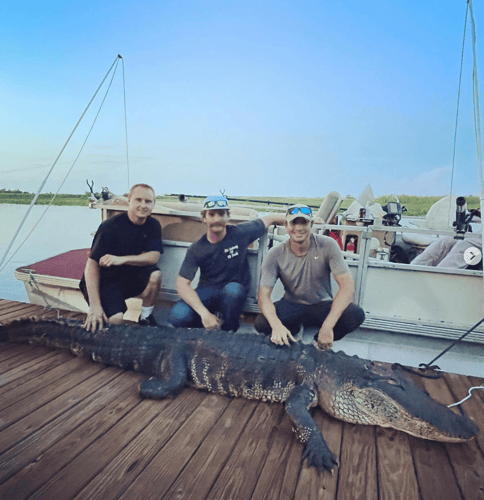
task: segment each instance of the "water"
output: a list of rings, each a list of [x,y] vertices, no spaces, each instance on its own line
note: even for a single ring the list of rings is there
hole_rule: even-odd
[[[92,242],[92,236],[101,222],[101,210],[92,210],[86,207],[54,206],[50,207],[40,222],[20,249],[6,265],[5,264],[35,225],[45,210],[46,206],[34,206],[6,259],[0,271],[0,298],[19,301],[28,302],[27,296],[23,283],[17,280],[14,275],[15,269],[21,266],[25,266],[65,252],[70,250],[90,247]],[[0,204],[0,258],[2,258],[18,226],[28,209],[28,205],[18,205]]]

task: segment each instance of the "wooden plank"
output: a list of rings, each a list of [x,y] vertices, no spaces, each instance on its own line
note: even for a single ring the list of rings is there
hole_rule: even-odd
[[[49,349],[45,348],[38,350],[28,347],[30,346],[17,345],[13,349],[3,352],[0,361],[0,374],[10,371],[21,366],[30,360],[38,358],[47,352],[49,352]]]
[[[65,354],[58,351],[47,351],[44,355],[40,349],[39,352],[40,356],[29,361],[16,368],[15,368],[0,375],[0,398],[3,391],[11,390],[27,382],[33,378],[39,377],[43,373],[63,363],[68,359]]]
[[[461,497],[445,447],[443,443],[433,442],[416,438],[410,435],[409,439],[413,456],[422,500],[440,500],[444,499],[453,500],[459,500],[463,497]]]
[[[481,451],[477,445],[475,440],[468,443],[445,444],[445,446],[451,462],[459,490],[465,500],[484,500],[484,459]]]
[[[121,373],[120,375],[91,395],[74,408],[69,410],[8,451],[0,461],[1,476],[9,479],[0,486],[0,498],[13,498],[14,491],[17,500],[27,497],[44,484],[99,438],[114,426],[140,403],[138,388],[139,378],[131,373]]]
[[[143,400],[130,413],[73,460],[36,492],[37,498],[74,498],[98,474],[113,460],[116,460],[121,451],[134,439],[159,415],[166,411],[171,414],[171,418],[176,420],[176,414],[191,413],[201,400],[188,391],[184,391],[175,399],[157,401]],[[82,495],[76,498],[87,498]],[[173,404],[174,408],[168,409]],[[94,496],[93,500],[100,497]]]
[[[282,405],[264,403],[260,402],[257,406],[243,433],[235,447],[230,457],[206,498],[210,499],[233,498],[251,498],[261,471],[269,453],[274,434],[277,430],[277,424],[284,409]],[[291,432],[286,439],[295,439]]]
[[[111,380],[116,374],[115,369],[99,369],[97,365],[86,365],[83,370],[78,370],[74,373],[68,375],[57,384],[53,384],[44,390],[38,391],[42,394],[41,403],[35,398],[30,405],[29,399],[22,401],[20,405],[13,405],[4,412],[5,422],[11,423],[8,432],[0,433],[0,452],[2,452],[15,444],[47,423],[51,421],[71,407],[77,404],[98,388]],[[1,425],[3,429],[8,425]]]
[[[35,316],[39,313],[39,306],[28,304],[20,304],[22,305],[11,307],[13,308],[8,308],[0,314],[0,321],[3,323],[24,317],[28,317]]]
[[[10,348],[0,352],[0,371],[6,371],[9,369],[6,365],[5,367],[3,363],[7,363],[10,359],[21,356],[25,352],[27,352],[23,347],[17,344],[12,344]]]
[[[199,500],[206,497],[218,475],[225,465],[244,428],[257,406],[257,402],[236,398],[229,405],[188,463],[181,471],[164,497],[165,499],[176,498]],[[177,471],[173,471],[174,476]]]
[[[303,448],[302,444],[298,442],[295,434],[292,430],[292,425],[285,411],[281,411],[278,415],[278,419],[272,435],[271,444],[267,458],[262,467],[261,471],[251,498],[263,498],[267,500],[274,500],[293,499],[302,464],[301,460]]]
[[[10,301],[4,300],[4,301],[0,303],[0,317],[2,313],[6,311],[20,309],[26,305],[34,305],[22,302],[14,301]]]
[[[422,500],[441,500],[442,498],[455,499],[461,499],[458,485],[444,443],[429,441],[410,436],[409,440],[412,450],[420,493]],[[434,399],[444,404],[448,404],[452,398],[444,379],[422,379],[425,388]],[[457,413],[459,410],[452,410]]]
[[[2,422],[0,429],[16,421],[65,392],[75,383],[78,383],[101,370],[103,366],[99,364],[87,363],[85,359],[79,358],[73,358],[64,352],[66,362],[11,390],[8,385],[0,391],[2,395],[0,406],[0,419]]]
[[[354,500],[364,500],[378,498],[378,490],[376,460],[376,449],[375,426],[355,425],[344,422],[343,429],[343,435],[341,451],[341,461],[339,473],[339,484],[344,486],[344,497]]]
[[[62,317],[69,318],[73,316],[85,317],[84,313],[63,310],[46,306],[42,306],[34,304],[18,302],[9,302],[9,304],[0,307],[0,322],[7,323],[16,320],[26,319],[34,317],[37,318],[49,318]]]
[[[3,364],[13,357],[21,355],[26,355],[28,358],[29,354],[28,353],[33,350],[27,343],[22,344],[16,343],[9,343],[5,344],[8,347],[0,352],[0,369],[4,372]],[[52,349],[50,349],[43,347],[44,353]]]
[[[481,430],[477,437],[477,439],[467,443],[457,444],[446,444],[446,448],[450,458],[458,486],[466,500],[484,500],[484,460],[483,453],[484,437],[482,436],[482,429],[484,429],[484,407],[483,400],[473,391],[473,396],[469,399],[457,407],[453,407],[454,411],[464,411],[474,422]],[[468,395],[468,389],[476,383],[465,376],[453,374],[445,374],[445,379],[448,384],[450,389],[448,399],[459,401]]]
[[[311,469],[304,465],[301,470],[299,478],[297,482],[294,498],[298,500],[328,499],[333,499],[337,498],[337,488],[340,471],[340,467],[333,469],[332,475],[328,472],[318,473],[312,467]],[[343,431],[343,422],[335,419],[325,414],[321,411],[315,411],[315,420],[318,424],[329,447],[336,457],[338,462],[340,462],[340,453]]]
[[[457,407],[453,407],[454,411],[462,411],[476,424],[479,429],[484,430],[484,410],[482,402],[479,395],[475,395],[478,397],[472,397]],[[472,384],[470,380],[465,376],[453,374],[445,374],[444,376],[446,381],[453,396],[450,402],[453,403],[460,401],[468,395],[468,391]],[[484,451],[484,433],[481,432],[477,435],[476,440],[480,448]]]
[[[418,499],[419,495],[418,482],[414,467],[413,460],[408,435],[400,431],[376,427],[377,449],[378,477],[379,499],[384,500]]]
[[[147,426],[139,436],[135,439],[84,489],[78,494],[78,498],[93,498],[112,499],[119,498],[122,493],[130,498],[161,498],[175,480],[230,403],[229,399],[218,395],[198,393],[191,390],[193,402],[198,401],[196,408],[192,404],[181,414],[175,404]],[[196,498],[200,499],[200,493]]]
[[[472,387],[484,387],[484,379],[482,378],[472,377],[468,377],[469,381],[469,388]],[[484,389],[482,388],[475,388],[471,393],[473,398],[478,398],[483,406],[484,408]]]
[[[2,342],[0,342],[0,352],[3,353],[3,352],[13,348],[15,345],[10,343]]]

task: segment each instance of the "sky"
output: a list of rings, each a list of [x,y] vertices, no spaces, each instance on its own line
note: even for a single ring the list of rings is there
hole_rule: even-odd
[[[382,0],[310,1],[218,0],[137,1],[86,0],[27,2],[6,2],[1,8],[0,71],[0,188],[37,192],[108,70],[115,64],[43,187],[43,192],[82,193],[87,190],[86,180],[93,181],[96,192],[105,187],[120,195],[136,182],[149,182],[158,194],[179,193],[198,195],[261,196],[320,197],[334,190],[355,197],[370,183],[375,194],[444,195],[450,192],[460,66],[467,0]],[[453,176],[453,194],[479,195],[477,159],[473,120],[471,31],[468,20]],[[478,57],[484,58],[484,7],[480,0],[474,1]],[[106,93],[115,68],[112,84],[85,145],[74,164]]]

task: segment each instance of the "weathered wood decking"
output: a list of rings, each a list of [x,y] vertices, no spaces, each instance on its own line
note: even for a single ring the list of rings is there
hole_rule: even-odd
[[[159,401],[143,400],[138,393],[139,374],[122,372],[66,353],[35,347],[0,343],[0,500],[29,498],[53,500],[74,499],[211,499],[215,500],[270,499],[334,499],[467,500],[484,499],[484,392],[478,390],[461,407],[483,431],[477,439],[469,443],[450,445],[420,440],[399,432],[368,426],[350,425],[330,418],[317,409],[313,413],[330,447],[340,458],[341,466],[331,474],[321,474],[301,464],[302,446],[296,440],[282,406],[224,397],[187,389],[174,399]],[[470,386],[483,384],[483,379],[447,374],[442,379],[422,381],[435,399],[448,404],[465,397]],[[55,316],[57,311],[46,311],[39,306],[0,300],[0,322],[27,316]],[[63,311],[63,316],[83,316]]]

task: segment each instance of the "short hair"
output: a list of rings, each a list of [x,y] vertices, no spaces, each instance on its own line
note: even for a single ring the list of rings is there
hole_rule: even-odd
[[[132,193],[135,189],[139,187],[147,189],[150,189],[153,193],[154,201],[156,201],[156,195],[154,189],[150,185],[143,183],[139,183],[132,186],[129,192],[128,197],[130,197]]]

